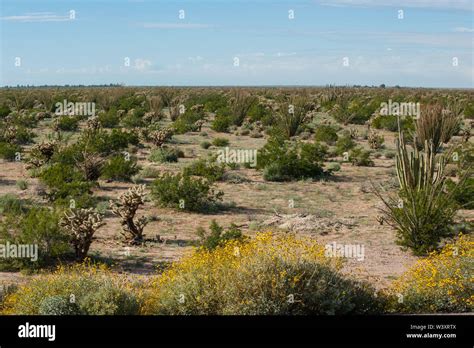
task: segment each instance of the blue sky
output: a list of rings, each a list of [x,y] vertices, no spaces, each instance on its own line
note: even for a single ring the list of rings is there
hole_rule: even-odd
[[[233,1],[205,0],[191,1],[129,0],[2,0],[0,9],[1,63],[0,85],[85,84],[123,83],[127,85],[323,85],[330,84],[391,85],[430,87],[474,88],[473,0],[385,0]],[[180,10],[184,10],[184,18],[180,20]],[[399,10],[403,10],[403,19],[399,19]],[[76,18],[69,18],[72,9]],[[291,9],[295,18],[289,18]]]

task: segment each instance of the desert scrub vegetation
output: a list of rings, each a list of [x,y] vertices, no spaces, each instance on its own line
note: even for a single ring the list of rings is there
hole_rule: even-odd
[[[218,202],[222,199],[223,191],[215,191],[211,182],[206,179],[200,178],[194,178],[189,175],[179,173],[174,175],[169,173],[165,173],[155,180],[151,187],[151,193],[156,203],[160,206],[196,212],[203,212],[215,209]]]
[[[180,158],[184,157],[184,155],[183,151],[182,151],[176,147],[160,147],[162,148],[153,149],[150,154],[149,159],[152,162],[159,163],[174,162],[178,162],[178,158]]]
[[[209,231],[206,231],[203,227],[199,227],[196,231],[196,234],[199,238],[199,245],[208,250],[211,250],[223,245],[230,240],[244,240],[244,236],[241,231],[236,225],[232,223],[226,230],[215,221],[217,220],[212,220],[209,226]]]
[[[222,179],[225,172],[225,164],[219,164],[214,161],[210,159],[201,159],[196,161],[195,161],[183,169],[183,173],[184,175],[204,177],[211,182],[217,181]]]
[[[400,133],[397,145],[396,167],[398,180],[400,187],[398,198],[390,197],[377,190],[376,193],[385,205],[383,211],[387,217],[386,221],[397,230],[398,242],[403,246],[409,248],[417,255],[422,255],[437,249],[441,238],[450,236],[452,232],[450,226],[459,207],[454,198],[455,193],[463,188],[470,173],[469,169],[453,188],[447,192],[445,166],[451,156],[451,152],[436,156],[434,144],[426,142],[423,152],[419,151],[415,145],[411,152],[404,141],[403,133]]]
[[[334,145],[338,139],[338,136],[336,131],[333,126],[325,125],[320,125],[316,128],[314,136],[315,141],[320,142],[324,142],[329,145]]]
[[[144,228],[149,222],[147,217],[143,216],[137,219],[135,217],[138,208],[144,204],[146,197],[144,185],[138,185],[131,188],[126,192],[119,196],[119,202],[110,201],[110,206],[112,211],[115,215],[119,216],[122,228],[122,232],[121,233],[129,244],[140,244],[143,240],[143,232]]]
[[[468,312],[474,311],[474,277],[472,272],[474,253],[474,241],[471,235],[461,235],[452,243],[448,243],[438,252],[432,252],[428,256],[417,261],[414,265],[392,284],[388,291],[390,308],[392,312],[401,313]]]
[[[87,209],[70,209],[66,211],[59,222],[59,226],[63,228],[70,235],[70,242],[74,249],[76,259],[80,261],[84,260],[88,253],[90,246],[92,243],[94,234],[96,230],[105,224],[102,220],[103,217],[91,208]]]
[[[83,263],[67,266],[59,266],[54,273],[44,273],[33,279],[29,283],[22,285],[14,292],[6,296],[4,300],[2,314],[35,315],[79,315],[83,314],[94,315],[133,315],[139,313],[140,301],[133,283],[121,276],[111,272],[105,265],[93,265],[86,259]]]
[[[340,264],[338,260],[325,257],[325,248],[309,239],[300,239],[292,235],[279,236],[269,233],[263,233],[248,241],[231,240],[212,250],[201,248],[173,265],[160,276],[154,279],[145,292],[143,310],[144,314],[226,315],[230,314],[251,315],[326,314],[365,314],[378,312],[381,308],[378,298],[374,298],[375,291],[366,284],[344,278],[339,272]]]
[[[286,181],[297,180],[307,178],[317,178],[326,174],[323,168],[322,164],[327,152],[327,147],[318,143],[313,144],[309,143],[295,142],[288,142],[282,137],[272,137],[267,142],[265,146],[259,150],[257,168],[262,169],[263,173],[264,179],[268,181]]]
[[[68,258],[68,256],[72,254],[69,242],[69,236],[59,227],[60,213],[58,210],[26,204],[19,207],[17,202],[16,207],[11,207],[2,213],[3,217],[0,226],[0,243],[5,244],[5,243],[25,245],[26,244],[38,246],[37,253],[37,260],[33,260],[33,256],[30,258],[4,258],[0,259],[0,268],[9,270],[32,269],[37,269],[48,265],[60,259]]]
[[[131,177],[139,172],[141,168],[137,165],[137,161],[134,157],[127,155],[116,155],[110,158],[108,162],[104,164],[102,171],[101,178],[108,180],[129,182],[131,181]]]

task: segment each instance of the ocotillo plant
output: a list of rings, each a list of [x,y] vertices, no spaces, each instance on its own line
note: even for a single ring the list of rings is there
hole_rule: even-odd
[[[71,243],[74,248],[77,260],[81,261],[86,257],[93,239],[94,234],[98,228],[105,224],[102,220],[102,216],[96,212],[91,208],[87,209],[69,209],[69,211],[64,213],[63,217],[60,221],[59,225],[69,232],[71,236]]]
[[[433,143],[426,141],[424,151],[419,151],[415,146],[411,152],[404,141],[403,133],[400,133],[397,143],[397,152],[396,163],[397,175],[400,186],[398,197],[390,197],[376,189],[375,193],[383,202],[386,208],[382,209],[386,216],[385,221],[397,230],[400,245],[410,248],[418,255],[427,253],[437,248],[439,242],[442,237],[448,236],[451,232],[450,226],[456,213],[458,206],[453,198],[454,194],[463,187],[466,177],[461,178],[453,191],[446,192],[446,181],[445,166],[450,154],[436,156]]]
[[[143,230],[149,220],[144,216],[141,217],[135,221],[135,214],[139,207],[144,204],[145,196],[145,185],[138,185],[131,188],[125,193],[119,196],[119,202],[110,201],[111,209],[113,213],[121,218],[122,232],[121,233],[129,244],[139,244],[143,239]]]

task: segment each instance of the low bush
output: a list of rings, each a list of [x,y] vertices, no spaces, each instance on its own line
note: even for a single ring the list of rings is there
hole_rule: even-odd
[[[0,240],[2,244],[7,243],[19,245],[37,245],[37,255],[32,255],[35,251],[30,248],[29,252],[31,257],[5,258],[0,258],[0,267],[13,270],[24,269],[33,269],[38,268],[71,254],[71,249],[68,242],[68,236],[59,228],[59,215],[56,211],[40,207],[32,207],[22,214],[14,214],[10,213],[6,215],[0,226]]]
[[[347,152],[356,146],[356,144],[349,135],[343,135],[337,140],[336,145],[336,150],[335,150],[338,155],[343,155],[344,152]]]
[[[102,170],[101,178],[108,180],[121,181],[127,182],[131,181],[131,177],[139,172],[140,168],[137,164],[136,159],[132,157],[128,157],[121,155],[116,155],[111,158],[104,166]]]
[[[225,171],[225,165],[212,162],[205,159],[201,159],[192,163],[188,166],[184,168],[183,173],[184,175],[197,176],[203,177],[212,182],[216,181],[221,180]]]
[[[165,173],[154,181],[151,189],[152,195],[157,203],[162,206],[185,210],[198,212],[212,209],[216,202],[220,200],[223,194],[222,192],[215,192],[208,180],[204,179],[193,178],[188,175],[179,174],[173,175],[174,174]]]
[[[428,257],[418,260],[413,266],[391,285],[389,290],[390,312],[403,313],[466,312],[472,313],[474,309],[474,283],[472,279],[472,261],[474,257],[474,241],[472,236],[462,235],[453,243],[446,244],[439,252],[432,252]]]
[[[57,122],[56,124],[58,129],[62,131],[76,131],[78,128],[79,119],[77,117],[73,116],[61,116],[57,118]]]
[[[219,138],[215,138],[212,140],[212,144],[217,147],[224,147],[229,145],[229,140],[225,138],[221,138],[217,137]]]
[[[0,197],[0,214],[4,215],[9,214],[18,215],[27,212],[30,205],[30,202],[26,200],[18,198],[18,197],[12,194],[6,194],[1,196]]]
[[[354,147],[349,153],[349,161],[353,164],[351,165],[360,166],[374,166],[374,162],[370,159],[371,152],[363,149],[364,148],[358,147]]]
[[[317,178],[325,175],[322,164],[327,152],[327,148],[321,144],[299,143],[301,142],[291,143],[286,141],[282,138],[276,137],[271,137],[263,148],[259,150],[257,168],[263,169],[264,174],[264,179],[270,181],[287,181],[308,178]]]
[[[46,314],[52,315],[71,314],[112,315],[119,315],[123,314],[134,315],[139,313],[140,300],[133,282],[109,271],[105,266],[91,265],[87,262],[68,267],[59,267],[53,274],[43,274],[20,286],[17,291],[5,297],[3,314],[31,315]]]
[[[114,128],[118,126],[120,122],[120,118],[117,114],[117,110],[115,108],[111,108],[110,110],[104,113],[99,114],[98,118],[99,120],[101,125],[106,128]]]
[[[244,237],[241,231],[235,224],[231,224],[229,228],[224,231],[224,228],[218,224],[214,219],[209,226],[209,231],[207,232],[204,228],[200,227],[195,231],[200,240],[199,241],[200,246],[208,250],[211,250],[223,245],[226,242],[230,240],[243,240]]]
[[[179,157],[183,157],[183,155],[182,151],[177,148],[161,147],[163,148],[158,148],[151,151],[149,158],[150,161],[157,163],[173,162],[177,162]]]
[[[17,153],[21,153],[21,148],[19,145],[7,143],[8,142],[0,142],[0,158],[1,158],[8,161],[14,161],[16,158]]]
[[[80,172],[71,165],[59,163],[55,163],[45,168],[40,172],[39,177],[40,181],[47,186],[48,190],[47,195],[51,201],[56,201],[59,203],[69,203],[69,200],[74,199],[79,206],[79,202],[82,201],[86,203],[88,194],[95,183],[86,180]],[[85,207],[88,205],[86,204],[80,207]]]
[[[382,304],[379,298],[374,297],[375,290],[366,285],[344,277],[339,273],[340,264],[337,259],[325,257],[325,248],[310,239],[297,238],[293,235],[276,236],[270,233],[258,234],[252,241],[228,241],[220,247],[210,251],[204,248],[197,250],[191,255],[174,264],[159,277],[152,281],[149,288],[145,293],[143,311],[146,314],[223,315],[283,315],[322,314],[329,315],[378,313]]]
[[[200,143],[200,147],[204,149],[208,149],[211,145],[212,147],[212,143],[208,141],[204,141]]]
[[[321,125],[316,128],[315,135],[314,134],[315,141],[328,143],[326,144],[331,145],[332,145],[338,140],[338,136],[335,129],[333,127],[326,125]]]
[[[232,120],[230,116],[219,114],[218,114],[212,122],[211,125],[211,129],[217,132],[221,132],[226,133],[229,131],[229,128],[232,124]]]

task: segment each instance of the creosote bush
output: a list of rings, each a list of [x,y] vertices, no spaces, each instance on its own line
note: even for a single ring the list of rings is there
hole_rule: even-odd
[[[179,173],[175,175],[166,172],[154,181],[151,188],[152,196],[158,205],[182,210],[200,212],[211,210],[215,207],[217,202],[222,199],[223,192],[214,190],[211,183],[206,179],[194,178],[188,175]]]
[[[268,140],[266,145],[258,151],[258,158],[257,167],[263,170],[264,179],[268,181],[286,181],[297,180],[307,178],[317,178],[325,175],[322,165],[324,159],[327,153],[327,147],[317,143],[313,144],[298,142],[288,142],[280,137],[273,137]]]
[[[224,232],[224,228],[218,224],[214,219],[209,226],[209,233],[204,228],[200,227],[195,231],[200,240],[199,244],[206,249],[211,250],[217,247],[222,245],[226,242],[230,240],[244,240],[244,237],[241,231],[235,224],[231,224]]]

